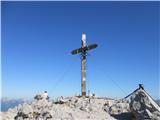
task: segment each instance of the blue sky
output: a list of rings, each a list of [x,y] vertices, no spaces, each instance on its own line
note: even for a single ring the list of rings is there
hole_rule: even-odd
[[[50,96],[58,96],[62,95],[66,96],[70,96],[81,92],[80,83],[81,85],[81,76],[80,71],[81,67],[79,54],[74,56],[70,54],[72,50],[81,46],[81,35],[84,31],[87,35],[87,44],[96,43],[99,45],[97,49],[90,51],[87,61],[87,87],[92,93],[96,93],[98,96],[115,97],[119,98],[124,97],[137,88],[139,83],[144,84],[146,90],[155,98],[160,97],[159,88],[160,83],[158,77],[159,73],[158,68],[158,53],[159,29],[158,2],[2,2],[2,92],[3,96],[14,97],[32,97],[37,93],[47,90]]]

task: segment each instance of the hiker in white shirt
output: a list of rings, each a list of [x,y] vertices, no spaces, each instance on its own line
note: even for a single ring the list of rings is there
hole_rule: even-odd
[[[43,91],[45,92],[42,94],[43,99],[49,99],[47,91]]]

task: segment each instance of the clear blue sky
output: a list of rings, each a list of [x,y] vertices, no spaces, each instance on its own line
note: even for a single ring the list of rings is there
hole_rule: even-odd
[[[73,95],[81,92],[80,83],[81,85],[81,76],[80,71],[81,67],[79,54],[74,56],[70,54],[71,50],[81,47],[81,35],[84,31],[87,35],[87,43],[96,43],[99,45],[97,49],[90,51],[87,62],[87,87],[99,96],[114,97],[124,97],[137,88],[139,83],[144,84],[146,90],[155,98],[160,97],[159,90],[160,83],[158,76],[158,53],[159,29],[158,2],[2,2],[2,88],[3,96],[14,97],[32,97],[37,93],[47,90],[50,96],[58,96],[62,95],[67,96]]]

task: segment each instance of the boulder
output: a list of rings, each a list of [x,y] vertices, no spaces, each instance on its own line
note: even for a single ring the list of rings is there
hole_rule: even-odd
[[[122,100],[124,101],[118,100],[120,101],[117,101],[111,106],[108,108],[107,105],[105,110],[107,111],[108,109],[109,114],[114,115],[116,115],[124,113],[130,112],[129,105],[128,101]]]
[[[41,114],[44,120],[51,119],[52,118],[52,114],[51,116],[50,112],[44,111],[46,112],[42,112]]]
[[[22,112],[18,112],[16,116],[13,118],[16,120],[21,120],[29,118],[30,117],[26,114]]]
[[[133,119],[140,120],[160,120],[160,108],[156,103],[151,97],[144,89],[141,88],[137,90],[132,94],[130,104],[130,109],[133,115]]]

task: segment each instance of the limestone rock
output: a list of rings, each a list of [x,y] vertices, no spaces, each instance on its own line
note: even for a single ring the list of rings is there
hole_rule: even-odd
[[[115,115],[125,113],[130,112],[129,105],[128,101],[124,101],[118,100],[120,101],[115,101],[115,103],[111,106],[108,108],[108,112],[112,115]]]
[[[133,114],[133,118],[137,120],[160,120],[160,108],[149,95],[144,89],[140,89],[136,91],[132,94],[131,98],[130,107],[130,108]]]

